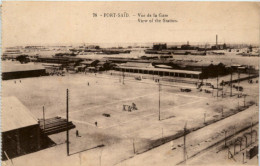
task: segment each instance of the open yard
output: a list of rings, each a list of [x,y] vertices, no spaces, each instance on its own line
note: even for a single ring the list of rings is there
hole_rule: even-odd
[[[1,96],[16,96],[33,114],[36,118],[42,118],[42,107],[45,106],[46,117],[49,118],[56,116],[66,117],[66,89],[69,88],[69,119],[76,125],[76,129],[70,130],[71,153],[76,153],[87,150],[102,144],[107,148],[106,153],[107,161],[116,164],[121,160],[133,155],[133,140],[136,152],[141,152],[148,149],[151,142],[163,138],[172,136],[183,131],[183,127],[187,122],[187,128],[191,129],[203,127],[209,121],[220,119],[228,115],[235,113],[239,103],[243,105],[244,99],[234,97],[218,98],[195,89],[195,85],[189,85],[194,87],[191,92],[180,92],[180,87],[169,86],[162,83],[160,93],[160,121],[159,118],[159,85],[152,80],[137,81],[125,79],[125,84],[117,77],[100,74],[71,74],[63,77],[55,76],[32,78],[17,80],[2,81],[3,91]],[[49,136],[52,140],[58,144],[65,144],[65,132]],[[131,105],[135,103],[137,110],[128,111],[128,107],[123,111],[123,105]],[[74,135],[77,129],[81,137]],[[109,113],[110,117],[103,116]],[[116,155],[112,155],[117,150]],[[246,103],[250,102],[247,99]]]

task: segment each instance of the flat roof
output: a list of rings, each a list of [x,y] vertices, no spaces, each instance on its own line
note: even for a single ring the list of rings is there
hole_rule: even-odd
[[[90,60],[92,61],[83,61],[79,63],[84,64],[89,64],[89,65],[93,63],[94,62],[96,61],[94,60]]]
[[[3,73],[12,72],[26,71],[39,70],[44,70],[45,68],[40,64],[30,64],[32,63],[26,64],[22,64],[10,62],[2,62],[2,71]]]
[[[2,101],[1,126],[2,132],[4,132],[12,130],[21,128],[38,124],[37,120],[33,115],[16,97],[12,96],[10,97],[2,97]]]
[[[122,66],[127,67],[134,67],[145,68],[152,67],[152,64],[150,63],[136,62],[128,62],[120,65],[120,66],[124,67]]]
[[[157,68],[141,68],[131,67],[127,67],[119,66],[119,68],[128,69],[144,70],[151,71],[156,71],[169,72],[174,73],[189,74],[193,74],[198,75],[202,73],[203,72],[198,71],[182,70],[173,70],[169,69]]]
[[[57,66],[58,67],[62,66],[62,64],[50,63],[44,63],[41,65],[46,66]]]
[[[155,65],[156,67],[163,68],[172,69],[172,67],[167,65]]]

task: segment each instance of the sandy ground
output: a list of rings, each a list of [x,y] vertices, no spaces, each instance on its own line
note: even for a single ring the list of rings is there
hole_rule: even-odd
[[[72,159],[75,155],[84,154],[96,156],[96,152],[102,148],[95,148],[99,145],[104,144],[103,160],[109,165],[113,165],[134,155],[134,151],[138,153],[143,151],[150,147],[153,141],[177,134],[181,132],[185,123],[188,123],[188,129],[202,127],[211,122],[238,112],[237,109],[239,105],[241,110],[245,99],[234,96],[222,98],[215,95],[217,94],[206,94],[195,89],[195,85],[180,85],[190,87],[194,86],[191,93],[180,92],[180,88],[173,83],[168,83],[162,82],[160,94],[160,121],[159,118],[159,85],[152,80],[145,80],[139,81],[129,78],[125,78],[125,85],[119,77],[111,76],[104,74],[71,74],[63,77],[59,76],[55,76],[32,78],[21,79],[21,83],[18,81],[10,80],[2,82],[3,91],[1,96],[16,96],[33,114],[36,118],[42,118],[42,106],[45,106],[46,117],[60,116],[65,117],[66,101],[66,89],[69,89],[69,96],[70,120],[76,125],[76,129],[70,131],[71,142],[70,147],[72,157],[67,158],[63,157],[58,157],[65,155],[65,133],[61,133],[50,136],[51,139],[59,145],[52,148],[41,151],[34,154],[18,157],[17,160],[28,160],[30,155],[36,155],[41,154],[43,159],[51,158],[50,153],[60,154],[56,157],[61,162],[66,162]],[[245,104],[248,105],[256,100],[253,96],[255,92],[252,87],[245,83],[245,89],[252,95],[247,98]],[[122,111],[124,105],[130,105],[134,102],[139,109],[131,112]],[[76,137],[75,133],[77,129],[82,137]],[[33,165],[33,161],[37,161],[37,159],[27,162],[27,165]],[[104,113],[110,114],[110,118],[102,115]],[[45,151],[52,151],[49,153],[42,153]],[[97,126],[94,125],[97,121]],[[97,166],[97,163],[92,164]]]
[[[225,148],[224,146],[225,142],[223,141],[217,146],[199,154],[193,158],[189,159],[186,163],[186,164],[191,165],[227,165],[225,164],[232,165],[258,165],[258,157],[257,155],[252,158],[246,157],[246,155],[247,151],[248,151],[255,146],[258,146],[258,139],[254,133],[252,139],[252,144],[251,141],[250,135],[247,137],[249,138],[248,142],[249,146],[247,148],[245,145],[245,141],[242,141],[241,150],[239,144],[236,145],[235,150],[233,144],[235,140],[239,137],[243,137],[243,134],[251,132],[251,128],[250,128],[240,133],[229,139],[227,139],[227,145],[229,145]],[[259,129],[258,125],[256,125],[252,127],[253,130],[259,131]],[[232,159],[229,153],[232,153],[233,157]],[[234,153],[234,149],[235,151],[235,156]]]
[[[66,154],[66,144],[61,144],[54,147],[16,158],[12,160],[15,165],[39,165],[41,166],[48,165],[52,166],[61,165],[67,166],[72,165],[83,165],[87,166],[102,165],[112,165],[113,160],[117,159],[116,165],[124,166],[145,165],[163,166],[164,165],[175,165],[183,160],[183,137],[180,138],[170,142],[144,153],[137,155],[132,154],[133,158],[126,158],[129,160],[124,160],[120,162],[119,158],[125,157],[126,153],[123,154],[119,145],[118,144],[114,144],[109,147],[97,148],[90,142],[88,138],[83,138],[89,148],[87,150],[75,153],[74,150],[68,158]],[[199,151],[202,150],[215,142],[224,138],[223,130],[227,130],[227,136],[231,135],[234,132],[242,127],[251,123],[250,118],[255,122],[259,119],[255,118],[258,113],[256,106],[253,106],[248,109],[235,115],[213,124],[189,134],[186,137],[188,158]],[[221,157],[226,155],[225,151],[219,153],[222,155],[216,155],[216,149],[214,149],[206,152],[191,159],[187,159],[187,164],[209,164],[208,161],[212,164],[222,164],[226,165],[230,164],[241,164],[239,160],[235,163],[234,162]],[[255,159],[246,162],[254,165],[258,164]],[[73,141],[79,139],[72,135],[71,136]],[[175,150],[171,150],[173,146]],[[217,158],[219,160],[213,160]],[[201,163],[200,160],[204,160]]]
[[[186,136],[187,157],[188,159],[186,164],[191,165],[231,165],[242,164],[239,160],[236,162],[228,160],[224,157],[216,153],[216,148],[214,148],[209,152],[207,151],[202,154],[190,159],[190,157],[211,145],[225,138],[224,130],[228,131],[227,132],[227,137],[235,132],[239,130],[243,127],[250,124],[252,119],[255,123],[259,119],[255,116],[258,112],[258,107],[253,106],[245,111],[230,117],[223,120],[210,125],[206,127],[191,133]],[[141,163],[144,165],[162,166],[175,165],[183,161],[184,160],[183,145],[183,136],[182,138],[175,140],[145,153],[135,156],[135,157],[117,164],[123,166],[137,165]],[[257,160],[252,161],[254,162],[249,161],[247,162],[257,166]],[[222,153],[226,156],[226,151]],[[174,150],[171,150],[173,146]]]

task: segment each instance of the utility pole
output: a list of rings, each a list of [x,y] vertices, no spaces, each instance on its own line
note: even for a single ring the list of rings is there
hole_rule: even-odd
[[[246,98],[246,94],[244,94],[244,107],[246,107],[246,103],[245,98]]]
[[[43,129],[45,132],[45,110],[43,105]]]
[[[244,151],[243,153],[243,165],[244,163]]]
[[[161,90],[160,85],[161,87],[160,83],[160,81],[158,85],[159,85],[159,115],[158,118],[160,122],[160,92]]]
[[[240,83],[240,72],[238,68],[238,87]]]
[[[184,139],[184,152],[183,150],[184,154],[184,164],[186,164],[186,153],[187,155],[186,148],[186,132],[187,128],[186,130],[187,124],[187,123],[186,121],[184,128],[184,137],[183,135]]]
[[[222,99],[224,95],[224,81],[222,79]]]
[[[99,165],[101,166],[101,160],[103,148],[102,148],[100,153],[99,162],[100,160]]]
[[[219,75],[217,71],[217,99],[218,97],[218,91],[219,91],[218,87]]]
[[[252,133],[253,129],[252,131],[253,125],[253,119],[251,117],[251,145],[253,143],[252,138],[253,138],[252,135],[253,137]]]
[[[235,156],[235,150],[236,144],[236,140],[234,140],[234,143],[232,140],[234,149],[232,150],[234,150],[233,153]]]
[[[204,124],[206,124],[206,113],[204,113]]]
[[[133,140],[133,151],[135,155],[135,147],[134,138]]]
[[[67,134],[66,132],[67,138],[67,142],[66,140],[67,144],[67,156],[69,156],[69,130],[68,126],[69,120],[69,102],[68,104],[69,100],[69,91],[67,88],[66,106],[66,111],[67,125]]]
[[[119,76],[119,81],[121,84],[121,79],[120,70],[122,73],[122,69],[120,69],[118,74]]]
[[[241,94],[239,93],[240,89],[239,85],[240,83],[240,73],[238,68],[238,89],[237,87],[238,94]],[[238,95],[238,96],[239,96],[239,95]]]
[[[250,77],[250,70],[248,65],[248,77]]]
[[[224,130],[225,136],[225,148],[227,146],[226,141],[227,130]]]
[[[123,73],[123,85],[124,83],[124,79],[125,75],[124,74],[124,70]]]
[[[231,72],[230,85],[230,97],[232,97],[232,69],[231,67]]]

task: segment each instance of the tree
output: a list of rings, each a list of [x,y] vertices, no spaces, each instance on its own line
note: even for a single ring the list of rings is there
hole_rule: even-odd
[[[28,63],[30,61],[28,55],[20,55],[16,57],[16,60],[23,64],[24,63]]]

